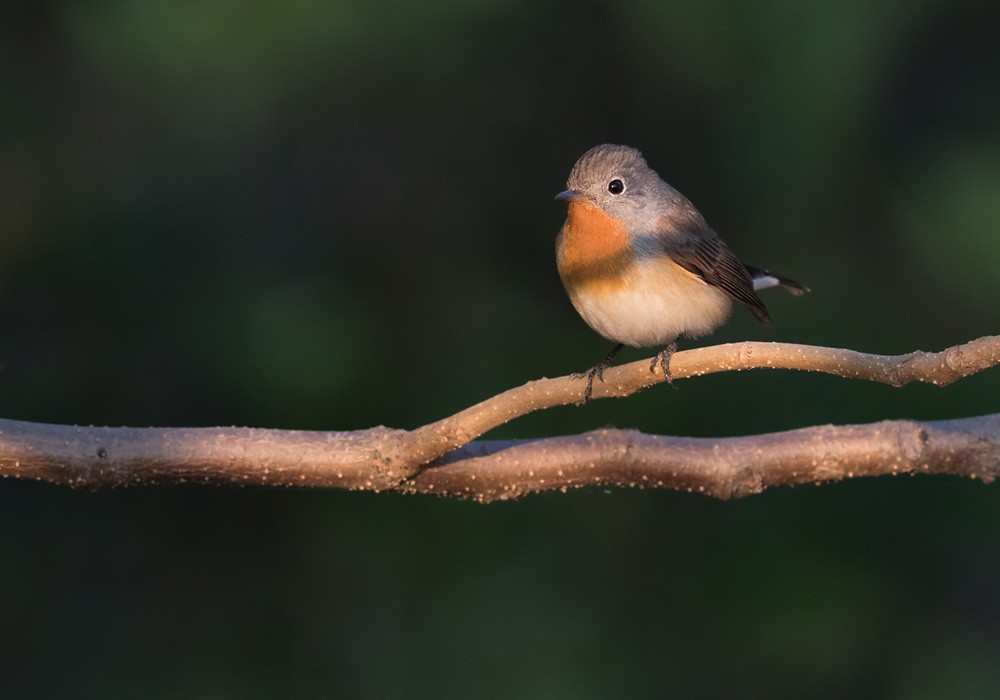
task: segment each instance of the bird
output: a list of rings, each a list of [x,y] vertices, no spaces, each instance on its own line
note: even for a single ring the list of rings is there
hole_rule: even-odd
[[[566,188],[555,197],[567,203],[567,217],[556,239],[557,270],[572,305],[593,331],[616,344],[604,359],[578,377],[587,379],[583,403],[590,401],[595,377],[603,381],[603,374],[622,347],[664,347],[651,361],[651,373],[659,364],[667,380],[673,382],[668,364],[680,338],[694,338],[712,333],[729,318],[734,299],[745,305],[760,323],[771,325],[770,313],[756,292],[777,286],[798,297],[811,290],[799,282],[741,262],[688,199],[664,181],[648,164],[639,150],[625,145],[600,144],[585,152],[571,169]]]

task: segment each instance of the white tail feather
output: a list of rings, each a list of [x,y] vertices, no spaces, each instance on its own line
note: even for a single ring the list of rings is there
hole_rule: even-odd
[[[781,282],[775,277],[771,275],[765,275],[753,278],[753,286],[755,291],[781,286]]]

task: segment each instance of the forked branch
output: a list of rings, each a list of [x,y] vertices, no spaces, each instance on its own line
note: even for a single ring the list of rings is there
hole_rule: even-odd
[[[628,431],[600,431],[576,436],[509,442],[473,441],[492,428],[533,411],[581,401],[584,382],[564,377],[533,381],[490,398],[452,416],[411,431],[383,428],[346,432],[315,432],[236,428],[88,428],[0,420],[0,475],[87,487],[188,482],[317,486],[430,493],[494,500],[542,490],[590,485],[649,486],[695,490],[720,497],[745,495],[773,485],[815,482],[888,473],[953,473],[991,481],[997,471],[1000,416],[931,423],[887,422],[865,426],[821,427],[754,437],[707,439],[655,437]],[[936,353],[916,352],[900,356],[871,355],[847,350],[789,344],[749,342],[705,347],[676,353],[670,363],[674,380],[716,372],[758,368],[808,370],[902,386],[916,380],[941,386],[1000,363],[1000,336],[988,336]],[[662,372],[650,373],[648,359],[609,369],[594,387],[594,398],[626,396],[664,380]]]

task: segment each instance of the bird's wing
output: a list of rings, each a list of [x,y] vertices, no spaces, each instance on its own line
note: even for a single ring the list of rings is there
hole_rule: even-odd
[[[755,293],[753,281],[742,262],[734,255],[720,238],[703,222],[686,222],[690,225],[681,230],[674,225],[669,226],[672,230],[663,232],[660,237],[665,251],[678,265],[700,277],[707,283],[718,287],[748,306],[759,322],[771,324],[771,319],[765,305]]]

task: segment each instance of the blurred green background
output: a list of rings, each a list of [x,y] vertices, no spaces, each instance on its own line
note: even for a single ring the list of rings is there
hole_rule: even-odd
[[[596,142],[639,146],[662,176],[691,198],[740,257],[804,281],[815,291],[802,299],[768,293],[774,328],[761,328],[744,309],[711,340],[772,339],[891,353],[938,349],[1000,329],[1000,4],[951,0],[744,3],[733,0],[616,3],[485,0],[326,2],[317,0],[6,2],[0,33],[0,417],[59,423],[340,429],[421,426],[513,385],[588,368],[609,349],[570,308],[554,270],[553,244],[564,210],[554,199],[576,158]],[[5,697],[527,697],[988,697],[1000,686],[1000,490],[955,478],[900,478],[775,491],[730,504],[666,491],[596,491],[538,496],[490,507],[433,498],[301,490],[144,488],[93,493],[34,483],[0,481],[0,686]],[[999,411],[1000,373],[994,370],[949,386],[892,388],[799,373],[718,374],[620,400],[548,411],[515,421],[490,437],[566,434],[611,424],[664,434],[719,436],[891,418],[951,418]]]

